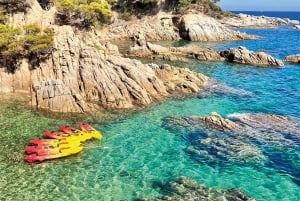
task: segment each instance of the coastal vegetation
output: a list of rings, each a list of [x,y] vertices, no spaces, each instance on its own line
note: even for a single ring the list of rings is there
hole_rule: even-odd
[[[37,64],[42,61],[48,56],[51,51],[53,44],[54,34],[51,28],[42,29],[36,24],[28,24],[22,27],[15,27],[5,24],[0,24],[0,35],[1,33],[0,42],[0,60],[3,66],[7,67],[8,71],[13,72],[15,71],[18,65],[21,58],[28,58],[33,67]]]
[[[54,34],[52,29],[48,27],[43,29],[37,24],[27,24],[21,27],[16,27],[12,26],[7,23],[8,15],[16,12],[23,11],[28,5],[26,2],[15,0],[11,1],[1,1],[0,8],[0,61],[2,65],[6,67],[9,72],[14,72],[17,68],[21,59],[23,58],[27,58],[33,67],[48,57],[52,49],[54,37]]]
[[[58,10],[57,14],[59,22],[63,24],[69,24],[84,28],[89,27],[93,25],[105,23],[109,22],[109,21],[113,14],[111,9],[111,5],[115,2],[112,1],[100,0],[57,0],[55,4]]]

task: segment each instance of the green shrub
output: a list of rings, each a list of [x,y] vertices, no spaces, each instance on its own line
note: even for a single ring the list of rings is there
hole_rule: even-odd
[[[98,23],[105,23],[109,21],[113,14],[111,8],[111,6],[109,2],[105,0],[57,0],[56,5],[59,13],[57,17],[62,19],[66,17],[69,19],[67,21],[74,25],[81,27],[89,27]],[[64,23],[66,22],[65,20]]]
[[[48,56],[52,49],[53,45],[54,34],[51,28],[47,28],[43,30],[36,24],[31,24],[23,26],[25,27],[19,28],[13,27],[9,25],[0,24],[0,61],[4,66],[8,66],[10,69],[10,71],[14,71],[17,68],[18,62],[21,58],[28,58],[31,63],[37,64]]]

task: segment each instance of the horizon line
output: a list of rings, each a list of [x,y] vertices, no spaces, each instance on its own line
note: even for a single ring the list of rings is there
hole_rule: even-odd
[[[238,11],[243,11],[250,12],[248,11],[253,12],[299,12],[300,14],[300,11],[288,10],[226,10],[229,11],[235,12]]]

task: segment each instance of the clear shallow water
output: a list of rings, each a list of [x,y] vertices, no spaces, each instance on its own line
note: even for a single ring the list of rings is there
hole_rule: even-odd
[[[261,112],[288,115],[300,118],[300,66],[287,64],[284,69],[272,68],[259,68],[223,63],[204,63],[185,66],[214,78],[227,84],[232,87],[243,89],[253,93],[252,97],[224,96],[209,97],[201,99],[194,97],[181,100],[170,100],[143,111],[131,114],[124,118],[107,123],[94,123],[95,127],[103,131],[104,137],[102,142],[93,141],[85,144],[85,150],[78,155],[63,159],[37,164],[29,165],[23,162],[23,149],[30,138],[39,137],[44,129],[53,130],[63,123],[74,124],[76,120],[69,118],[57,118],[30,111],[22,106],[16,107],[4,100],[0,108],[0,135],[2,139],[0,143],[0,200],[132,200],[143,197],[151,198],[161,194],[159,182],[170,181],[179,176],[187,176],[202,184],[219,189],[226,188],[240,188],[248,195],[260,200],[280,200],[295,201],[300,200],[300,187],[292,180],[300,171],[300,152],[297,148],[292,154],[282,150],[277,150],[279,159],[285,157],[290,159],[274,168],[268,165],[234,164],[228,162],[221,165],[211,165],[205,161],[197,161],[186,152],[187,144],[181,132],[170,132],[162,127],[162,119],[168,116],[198,115],[203,116],[215,111],[224,116],[234,113],[251,112]],[[247,41],[213,44],[216,49],[223,49],[243,45],[253,50],[264,50],[274,56],[282,59],[289,54],[300,53],[300,32],[295,32],[289,27],[283,27],[278,29],[250,29],[245,31],[262,36],[260,41]],[[292,167],[295,174],[291,175],[284,169]],[[93,118],[87,121],[94,122]],[[198,43],[192,43],[198,45],[203,45]]]

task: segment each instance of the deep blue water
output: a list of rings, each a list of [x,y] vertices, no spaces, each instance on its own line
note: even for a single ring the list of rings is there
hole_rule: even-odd
[[[300,20],[300,12],[298,11],[287,11],[289,12],[283,11],[230,11],[236,14],[242,13],[257,16],[262,16],[275,17],[284,18],[288,18],[292,20]]]
[[[163,194],[155,184],[162,182],[170,181],[179,176],[186,176],[195,180],[201,184],[218,189],[229,188],[239,188],[248,195],[262,201],[300,201],[300,186],[296,181],[300,181],[300,155],[299,142],[294,143],[299,145],[295,148],[283,149],[277,148],[269,149],[263,146],[257,147],[273,164],[268,163],[259,165],[234,163],[227,161],[221,164],[216,158],[213,164],[207,159],[196,160],[192,153],[187,152],[193,138],[178,130],[173,132],[164,128],[163,119],[169,116],[178,116],[191,115],[204,116],[216,111],[225,117],[233,113],[258,112],[286,115],[300,118],[300,65],[285,63],[285,68],[266,68],[218,62],[197,62],[193,64],[176,64],[202,73],[235,88],[251,92],[253,96],[247,97],[225,95],[201,98],[195,97],[186,98],[181,100],[170,100],[120,119],[104,124],[93,124],[103,132],[104,137],[101,143],[96,141],[86,144],[84,152],[76,156],[60,160],[33,165],[6,159],[11,157],[7,151],[2,153],[0,163],[0,200],[121,200],[132,200],[143,197],[152,198]],[[239,30],[262,37],[258,40],[253,40],[217,43],[209,43],[181,42],[173,45],[190,45],[207,46],[222,50],[230,47],[245,46],[249,49],[255,51],[262,50],[281,60],[288,55],[300,53],[300,31],[294,31],[290,25],[272,29],[245,29]],[[37,137],[42,130],[56,127],[62,122],[49,118],[40,118],[28,110],[0,108],[0,134],[2,138],[0,145],[5,150],[15,146],[14,153],[18,154],[16,146],[18,140],[24,143],[31,137]],[[12,133],[14,127],[19,128]]]

